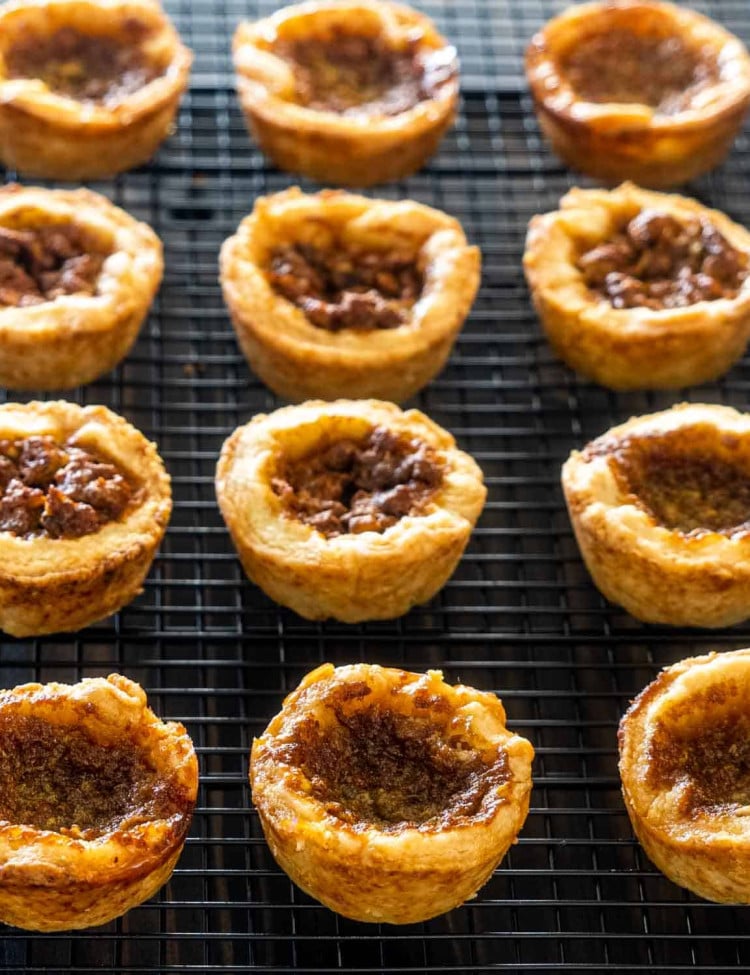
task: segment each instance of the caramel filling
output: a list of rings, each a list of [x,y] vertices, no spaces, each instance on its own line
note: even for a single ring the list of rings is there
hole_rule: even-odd
[[[135,497],[135,487],[116,465],[87,450],[67,444],[60,446],[50,436],[37,436],[15,441],[0,440],[0,531],[7,531],[22,537],[76,538],[98,531],[103,525],[120,517]]]
[[[422,514],[442,482],[443,472],[434,450],[418,438],[410,439],[395,434],[383,427],[375,427],[362,441],[343,439],[298,459],[282,461],[271,486],[291,515],[329,537],[345,533],[382,532],[394,525],[404,516]]]
[[[736,297],[748,274],[748,256],[734,248],[705,217],[680,221],[668,214],[646,208],[627,223],[625,227],[610,240],[584,252],[578,259],[577,266],[589,288],[609,301],[615,309],[644,307],[656,310],[689,306],[697,302]]]

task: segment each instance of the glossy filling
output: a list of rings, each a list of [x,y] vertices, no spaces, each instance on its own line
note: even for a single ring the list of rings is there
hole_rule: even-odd
[[[104,525],[119,518],[128,507],[135,494],[135,487],[115,464],[88,450],[68,444],[60,445],[50,436],[37,436],[19,440],[0,440],[0,529],[22,537],[76,538],[96,532]]]
[[[703,52],[692,51],[677,35],[668,37],[642,35],[626,29],[611,29],[604,33],[599,33],[580,38],[561,61],[561,71],[580,99],[595,103],[636,103],[648,106],[665,115],[673,115],[688,109],[695,95],[718,80],[719,71],[715,58]]]
[[[704,217],[680,220],[655,210],[645,209],[627,223],[625,227],[611,239],[585,252],[578,258],[577,265],[588,287],[619,309],[641,307],[656,310],[689,306],[697,302],[736,297],[748,273],[748,256],[734,248],[714,226]]]
[[[271,485],[290,514],[328,537],[349,533],[356,534],[368,531],[381,532],[394,525],[404,516],[422,514],[442,481],[442,468],[433,449],[421,440],[402,437],[383,427],[375,427],[362,441],[342,439],[301,458],[282,461]]]

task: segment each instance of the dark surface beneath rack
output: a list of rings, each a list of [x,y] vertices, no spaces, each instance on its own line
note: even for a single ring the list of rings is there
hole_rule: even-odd
[[[0,972],[455,972],[728,972],[750,968],[748,911],[707,904],[679,890],[654,869],[635,842],[619,794],[615,734],[628,701],[666,664],[707,649],[732,649],[750,644],[748,625],[714,634],[644,627],[599,597],[579,559],[559,488],[559,468],[569,451],[620,420],[685,399],[748,406],[750,358],[716,384],[673,394],[616,395],[578,379],[552,357],[529,303],[520,263],[526,224],[533,213],[553,208],[566,188],[585,181],[566,171],[542,144],[521,75],[522,46],[541,21],[564,5],[536,0],[438,0],[422,4],[460,48],[465,84],[458,125],[426,169],[401,183],[377,189],[383,197],[412,197],[457,215],[485,257],[482,291],[445,372],[414,401],[479,460],[490,488],[487,507],[457,574],[432,602],[393,622],[355,626],[309,623],[274,605],[243,577],[215,505],[212,472],[221,443],[236,425],[279,404],[248,371],[237,349],[217,283],[217,250],[258,196],[296,182],[271,168],[247,139],[233,91],[228,55],[231,34],[239,17],[269,11],[269,3],[185,2],[167,4],[197,57],[191,92],[182,105],[178,129],[150,166],[94,187],[152,225],[165,242],[166,280],[133,354],[112,374],[67,398],[110,405],[156,440],[173,478],[176,507],[168,535],[141,597],[111,620],[74,635],[1,643],[0,686],[122,672],[144,685],[158,714],[185,722],[200,753],[202,784],[192,832],[173,879],[155,899],[101,929],[59,936],[31,936],[6,928],[0,937]],[[518,844],[474,902],[442,918],[406,928],[365,926],[339,918],[297,890],[273,862],[251,807],[247,778],[248,747],[302,675],[323,660],[380,662],[421,670],[429,667],[502,696],[512,728],[532,739],[537,751],[532,809]],[[750,142],[744,133],[727,164],[688,191],[750,226]],[[744,0],[699,5],[750,42],[750,9]]]

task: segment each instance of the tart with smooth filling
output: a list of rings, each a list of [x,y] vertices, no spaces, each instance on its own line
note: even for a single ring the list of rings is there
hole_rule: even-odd
[[[526,72],[540,125],[555,151],[568,165],[609,182],[631,179],[640,184],[660,188],[681,184],[717,166],[729,151],[750,104],[750,56],[741,41],[718,24],[699,13],[669,3],[640,0],[611,0],[574,5],[547,23],[532,40],[526,52]]]
[[[674,882],[711,901],[750,903],[750,727],[750,649],[688,658],[666,669],[635,700],[621,722],[619,734],[620,766],[624,801],[635,832],[652,862]]]
[[[406,6],[381,0],[317,0],[287,7],[256,23],[242,22],[236,30],[233,47],[239,97],[249,129],[261,148],[280,168],[324,181],[360,187],[397,179],[418,170],[434,152],[455,115],[458,96],[458,64],[455,49],[437,32],[430,19]]]
[[[148,160],[169,132],[188,79],[192,57],[159,5],[149,0],[37,0],[33,3],[13,1],[0,7],[0,158],[6,166],[29,176],[75,180],[100,178],[130,169]]]
[[[192,743],[182,724],[161,722],[148,707],[143,689],[123,676],[112,675],[107,678],[86,679],[77,684],[27,684],[0,693],[0,921],[37,931],[60,931],[104,924],[150,897],[168,880],[180,855],[189,829],[198,788],[198,764]]]
[[[124,419],[101,406],[82,407],[64,401],[0,405],[0,629],[17,637],[77,630],[107,616],[132,600],[139,592],[163,536],[171,511],[170,481],[154,445]]]
[[[87,383],[113,368],[130,351],[161,281],[163,269],[162,244],[152,230],[99,195],[87,190],[64,191],[8,185],[0,189],[0,385],[13,390],[67,389]]]
[[[327,663],[308,674],[252,748],[250,775],[253,797],[267,841],[277,862],[301,888],[340,914],[361,921],[403,924],[426,920],[460,905],[484,884],[516,838],[528,814],[533,748],[528,741],[506,730],[504,707],[494,694],[445,683],[439,670],[421,674],[363,664],[335,668]]]
[[[221,253],[221,282],[238,339],[250,366],[271,389],[294,402],[308,398],[375,397],[400,402],[417,392],[442,369],[477,292],[481,260],[478,248],[469,246],[459,222],[445,213],[409,200],[397,202],[370,199],[336,190],[307,195],[295,188],[256,201],[253,211],[225,243]]]
[[[750,617],[750,415],[717,405],[683,404],[666,411],[631,419],[588,444],[582,452],[574,451],[562,469],[562,483],[571,520],[584,561],[601,593],[642,621],[680,626],[725,627]]]
[[[486,494],[480,469],[471,457],[456,448],[453,437],[415,409],[405,412],[386,402],[341,400],[330,403],[314,401],[258,416],[234,432],[224,444],[217,467],[216,486],[218,502],[246,573],[268,596],[309,619],[335,618],[344,622],[394,618],[432,597],[453,573],[483,507]]]
[[[750,233],[721,213],[683,196],[646,191],[627,183],[611,191],[573,189],[562,198],[559,210],[531,218],[523,263],[533,300],[552,348],[572,368],[607,387],[620,390],[676,388],[708,381],[722,375],[744,352],[750,333]]]

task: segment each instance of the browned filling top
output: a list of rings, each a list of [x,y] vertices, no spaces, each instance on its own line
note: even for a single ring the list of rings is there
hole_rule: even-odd
[[[339,246],[326,250],[299,243],[276,248],[272,253],[267,275],[274,290],[301,309],[313,326],[332,331],[346,329],[365,330],[395,328],[407,322],[409,311],[422,292],[423,277],[417,266],[414,256],[393,251],[356,251]]]
[[[104,525],[119,518],[135,497],[135,487],[115,464],[88,450],[66,444],[60,445],[50,436],[36,436],[14,441],[0,440],[0,531],[7,531],[22,537],[76,538],[96,532]]]
[[[61,28],[46,37],[28,36],[12,45],[6,53],[6,66],[8,77],[39,79],[53,92],[83,102],[100,104],[106,107],[112,107],[164,73],[163,69],[147,59],[141,45],[149,29],[138,20],[127,20],[122,27],[122,38],[117,40],[107,36],[88,35],[70,27]]]
[[[375,427],[362,441],[344,439],[320,448],[303,458],[282,461],[272,482],[273,489],[293,516],[329,537],[345,533],[382,532],[395,524],[404,516],[421,514],[442,482],[443,472],[434,450],[418,438],[408,439],[381,427]]]
[[[81,832],[84,839],[93,839],[107,832],[171,816],[186,805],[178,790],[168,781],[163,780],[131,742],[106,745],[93,741],[83,732],[73,727],[49,723],[36,717],[7,714],[0,716],[0,820],[62,833]]]
[[[719,77],[719,69],[714,57],[691,49],[677,36],[668,37],[643,35],[624,29],[612,29],[604,33],[592,34],[579,40],[561,60],[561,72],[581,100],[597,103],[638,103],[656,109],[663,115],[676,114],[689,108],[692,100],[699,91],[716,83]]]
[[[656,309],[686,307],[697,302],[736,297],[748,273],[748,256],[733,247],[705,217],[679,220],[670,215],[645,208],[610,240],[584,252],[576,262],[588,287],[609,301],[615,309],[642,307]]]

